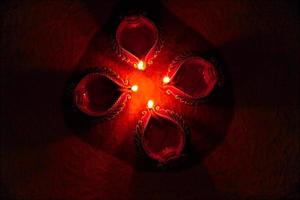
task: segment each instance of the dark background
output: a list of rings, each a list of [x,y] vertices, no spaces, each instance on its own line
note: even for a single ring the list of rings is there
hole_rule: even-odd
[[[74,70],[101,63],[110,66],[126,77],[126,69],[120,68],[121,64],[111,59],[113,51],[108,49],[111,45],[109,26],[119,15],[117,11],[129,5],[127,3],[91,1],[6,1],[1,8],[1,191],[2,199],[294,199],[299,198],[299,124],[299,13],[297,1],[211,1],[175,0],[171,1],[154,2],[155,6],[149,6],[150,16],[157,20],[167,43],[165,50],[157,59],[157,63],[166,65],[177,55],[191,49],[203,51],[217,49],[226,66],[232,85],[234,104],[229,106],[203,106],[197,109],[178,104],[166,98],[163,102],[182,114],[195,134],[199,131],[198,119],[204,120],[217,134],[202,142],[197,142],[199,149],[204,152],[201,156],[193,158],[196,162],[188,168],[180,171],[164,172],[150,172],[137,170],[131,163],[131,153],[129,137],[139,116],[137,106],[130,106],[116,119],[87,130],[89,136],[78,135],[73,129],[66,125],[65,117],[62,107],[62,99],[68,78]],[[159,78],[166,70],[165,66],[153,65],[153,75],[144,78]],[[99,131],[108,134],[97,135]],[[127,75],[134,78],[135,74]]]

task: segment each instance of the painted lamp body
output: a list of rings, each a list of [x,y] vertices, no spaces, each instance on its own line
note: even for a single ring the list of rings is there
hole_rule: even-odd
[[[123,80],[117,73],[108,68],[104,67],[97,67],[91,72],[82,77],[78,84],[76,86],[73,93],[73,101],[75,106],[83,113],[89,116],[93,117],[97,117],[105,119],[110,119],[117,115],[124,107],[127,101],[131,98],[130,94],[132,91],[128,85],[128,82]]]
[[[138,141],[137,143],[139,148],[153,161],[158,165],[165,165],[171,162],[176,161],[183,157],[186,146],[187,141],[189,134],[189,130],[181,116],[170,110],[163,109],[158,107],[154,107],[156,108],[146,110],[142,113],[143,115],[138,122],[136,129],[136,136]]]
[[[168,94],[173,95],[177,99],[184,103],[194,105],[201,102],[207,98],[213,91],[218,84],[220,79],[220,75],[215,65],[208,61],[200,57],[194,56],[196,57],[188,57],[184,59],[180,59],[173,61],[168,70],[168,74],[164,77],[163,82],[163,87]]]
[[[152,21],[147,18],[143,16],[138,15],[134,15],[125,17],[120,23],[116,31],[115,48],[117,55],[124,61],[132,65],[136,68],[143,70],[146,68],[146,65],[151,65],[154,59],[162,48],[162,42],[160,38],[158,29]]]

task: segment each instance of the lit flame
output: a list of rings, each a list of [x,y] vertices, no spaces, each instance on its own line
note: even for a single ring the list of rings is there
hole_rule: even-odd
[[[137,65],[137,68],[140,70],[144,70],[145,69],[145,65],[143,61],[139,61]]]
[[[163,83],[166,84],[170,82],[170,78],[167,76],[166,75],[163,79]]]
[[[148,100],[147,105],[148,108],[151,109],[154,107],[154,101],[152,100]]]
[[[133,92],[137,92],[138,90],[138,85],[133,85],[131,88],[131,89]]]

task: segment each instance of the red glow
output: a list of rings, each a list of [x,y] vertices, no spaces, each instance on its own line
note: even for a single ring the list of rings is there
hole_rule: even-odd
[[[132,46],[137,51],[142,51],[135,47],[143,46],[143,42],[133,41],[130,48],[123,44],[130,44],[122,34],[128,34],[125,30],[129,28],[132,34],[135,30],[140,34],[144,34],[138,30],[131,26],[131,18],[123,20],[117,29],[116,38],[118,42],[116,52],[119,56],[119,62],[107,59],[108,55],[95,54],[95,63],[100,63],[113,69],[123,77],[127,79],[131,85],[126,89],[130,91],[131,98],[130,101],[126,106],[124,112],[120,112],[116,118],[109,122],[113,130],[104,125],[99,124],[94,133],[99,135],[98,131],[103,129],[109,132],[114,132],[114,137],[106,136],[109,142],[105,145],[105,149],[109,149],[108,152],[116,153],[118,145],[124,143],[131,135],[125,134],[134,128],[141,114],[145,109],[152,112],[158,111],[161,109],[168,109],[176,111],[181,114],[190,109],[183,106],[183,102],[176,95],[172,96],[167,93],[166,87],[175,87],[187,96],[190,95],[189,90],[194,89],[206,94],[205,90],[202,88],[203,84],[200,85],[196,84],[185,84],[185,78],[189,82],[193,83],[193,80],[206,78],[206,69],[206,63],[198,60],[194,63],[186,62],[180,64],[181,69],[178,74],[167,68],[175,59],[178,53],[172,54],[172,51],[158,51],[157,58],[149,64],[148,59],[156,57],[153,53],[157,52],[156,46],[150,50],[146,57],[144,56],[137,57],[128,51]],[[168,156],[172,148],[168,148],[169,144],[165,150],[160,153],[161,156]],[[135,23],[148,23],[145,17],[138,19],[132,19]],[[164,129],[163,125],[168,123],[159,123],[160,128],[154,129],[160,132]],[[125,122],[131,126],[126,129],[121,125]],[[178,83],[175,75],[180,76],[183,81]],[[201,69],[204,72],[195,73],[194,68]],[[154,24],[148,24],[150,29],[155,30],[156,28],[151,26]],[[150,146],[159,144],[152,144],[153,140],[149,140]],[[208,84],[212,86],[217,79],[211,79],[213,84]],[[205,82],[208,80],[197,80]],[[100,140],[104,141],[104,139],[98,139]],[[183,68],[185,71],[182,73]],[[89,56],[89,62],[91,62]],[[178,87],[182,85],[184,87]],[[174,96],[176,97],[174,101]],[[114,146],[109,145],[114,144]]]
[[[138,85],[138,92],[135,93],[132,97],[130,104],[128,104],[130,114],[131,113],[139,113],[146,108],[147,108],[147,104],[148,100],[155,100],[155,105],[167,105],[167,100],[171,98],[162,90],[161,89],[161,81],[162,77],[155,73],[156,68],[155,68],[150,67],[147,71],[142,71],[132,70],[128,75],[128,79],[132,82]]]

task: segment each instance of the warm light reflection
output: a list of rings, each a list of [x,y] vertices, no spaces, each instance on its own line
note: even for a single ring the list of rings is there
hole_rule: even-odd
[[[133,92],[137,92],[138,90],[138,85],[133,85],[131,88],[131,89]]]
[[[145,69],[145,65],[143,61],[139,61],[137,65],[137,68],[140,70],[144,70]]]
[[[148,108],[151,109],[154,107],[154,101],[152,100],[148,100],[147,105]]]
[[[163,83],[166,84],[170,82],[170,78],[167,76],[166,75],[163,79]]]

